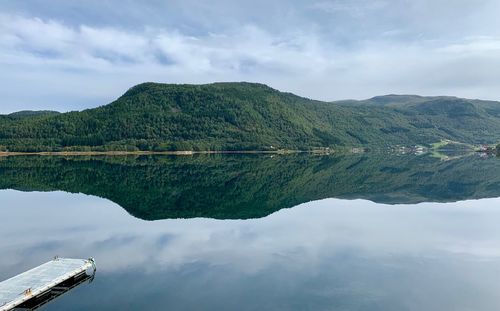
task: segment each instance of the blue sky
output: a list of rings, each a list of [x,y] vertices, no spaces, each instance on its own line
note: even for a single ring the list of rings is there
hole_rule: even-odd
[[[176,1],[137,1],[1,0],[0,8],[0,114],[25,109],[79,110],[109,103],[135,84],[147,81],[171,83],[208,83],[218,81],[249,81],[265,83],[275,88],[315,99],[332,100],[351,98],[358,99],[392,93],[431,95],[452,95],[464,97],[500,100],[500,0],[324,0],[300,1],[296,0],[254,1],[221,0],[203,1],[182,0]]]

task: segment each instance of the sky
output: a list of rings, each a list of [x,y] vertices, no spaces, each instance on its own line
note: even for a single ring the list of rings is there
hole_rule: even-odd
[[[246,81],[264,83],[276,89],[319,100],[362,99],[385,94],[451,95],[461,97],[500,100],[500,0],[273,0],[240,1],[236,0],[169,0],[165,1],[97,0],[78,1],[66,0],[1,0],[0,8],[0,114],[23,110],[52,110],[65,111],[86,109],[110,103],[135,84],[148,81],[167,83],[207,83],[223,81]]]

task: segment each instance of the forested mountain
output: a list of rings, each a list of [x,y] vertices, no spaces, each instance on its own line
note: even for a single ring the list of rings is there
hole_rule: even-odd
[[[12,119],[17,119],[29,117],[45,116],[56,115],[60,113],[55,111],[50,111],[44,110],[40,111],[24,110],[25,111],[20,111],[9,114],[6,116]]]
[[[307,149],[323,147],[357,146],[382,147],[397,145],[426,145],[445,139],[468,143],[492,143],[500,141],[500,103],[447,97],[389,96],[377,97],[364,101],[321,102],[278,91],[262,84],[246,83],[218,83],[203,85],[180,85],[145,83],[131,88],[125,94],[109,105],[83,111],[58,114],[54,113],[40,113],[0,116],[0,150],[16,151],[109,150],[150,150],[157,151],[180,150],[240,150]]]

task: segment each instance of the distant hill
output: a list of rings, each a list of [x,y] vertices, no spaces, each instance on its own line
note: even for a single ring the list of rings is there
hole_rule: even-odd
[[[51,116],[59,114],[59,112],[53,111],[44,110],[40,111],[25,110],[23,111],[15,112],[7,115],[5,116],[12,118],[24,118],[28,117],[47,116]]]
[[[183,85],[144,83],[133,87],[115,101],[102,107],[77,112],[29,114],[25,112],[20,114],[24,117],[0,116],[0,149],[12,151],[111,150],[241,150],[306,149],[324,147],[384,147],[396,145],[429,145],[444,139],[473,144],[500,142],[500,102],[470,100],[451,97],[428,97],[391,95],[378,97],[363,101],[321,102],[278,91],[262,84],[243,83],[218,83],[203,85]]]

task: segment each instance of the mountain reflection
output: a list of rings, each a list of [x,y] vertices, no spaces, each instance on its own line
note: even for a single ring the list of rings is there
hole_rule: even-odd
[[[500,196],[500,162],[495,158],[482,158],[474,155],[445,161],[429,156],[402,156],[378,154],[335,156],[290,155],[282,156],[254,155],[206,155],[179,157],[165,156],[117,157],[11,157],[0,159],[0,189],[13,189],[27,191],[62,191],[87,194],[106,198],[118,204],[134,216],[146,220],[201,217],[223,219],[239,219],[260,218],[284,208],[289,208],[305,202],[327,198],[366,199],[379,203],[394,204],[406,204],[424,202],[449,202]]]

